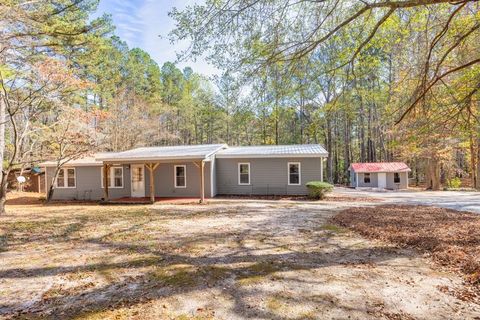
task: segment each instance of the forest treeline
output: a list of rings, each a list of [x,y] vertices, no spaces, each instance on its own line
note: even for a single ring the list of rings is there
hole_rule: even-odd
[[[177,23],[170,36],[173,40],[192,39],[191,51],[182,53],[184,58],[203,55],[218,68],[220,74],[208,78],[187,67],[182,70],[170,61],[160,66],[143,50],[130,47],[116,35],[109,15],[92,19],[98,4],[96,0],[23,1],[7,0],[0,4],[0,154],[3,160],[0,206],[4,204],[8,171],[14,168],[25,168],[48,159],[55,159],[59,167],[70,160],[97,151],[119,151],[141,146],[219,143],[240,145],[321,143],[329,153],[327,176],[332,183],[348,183],[347,170],[351,162],[406,161],[412,166],[414,180],[434,189],[456,177],[468,178],[473,185],[479,186],[480,158],[479,94],[480,82],[480,15],[478,2],[410,1],[364,2],[349,6],[347,1],[209,1],[170,13]]]

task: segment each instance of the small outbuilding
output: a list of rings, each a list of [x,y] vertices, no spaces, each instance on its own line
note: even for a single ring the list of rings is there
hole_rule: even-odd
[[[408,188],[408,174],[411,170],[408,165],[402,162],[383,162],[381,163],[352,163],[349,168],[350,176],[350,186],[356,188],[374,188],[395,190]]]

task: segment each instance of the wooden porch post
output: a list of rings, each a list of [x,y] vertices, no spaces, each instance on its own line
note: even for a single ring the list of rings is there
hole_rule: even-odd
[[[103,176],[104,194],[104,201],[108,201],[109,199],[109,192],[108,188],[109,174],[110,165],[108,164],[104,164],[103,167]]]
[[[150,177],[150,200],[153,204],[155,201],[155,193],[154,178],[154,174],[155,170],[159,165],[159,163],[150,163],[146,164],[146,166],[149,171]]]
[[[206,162],[202,161],[200,163],[199,169],[200,167],[200,203],[204,203],[205,199],[205,184],[204,169],[205,163]]]

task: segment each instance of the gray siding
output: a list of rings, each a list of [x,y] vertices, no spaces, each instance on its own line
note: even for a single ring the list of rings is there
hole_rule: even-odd
[[[53,200],[100,200],[103,196],[103,188],[101,188],[101,173],[102,167],[98,166],[83,166],[79,167],[75,167],[76,179],[76,188],[54,188]],[[124,177],[123,188],[109,188],[109,198],[118,198],[130,196],[131,191],[130,186],[130,171],[127,165],[123,165],[123,173]],[[51,167],[46,168],[47,190],[50,187],[55,168]]]
[[[216,158],[216,175],[217,179],[216,184],[218,194],[254,194],[301,195],[309,193],[305,185],[308,181],[317,181],[321,179],[321,157],[317,158],[258,158],[244,159]],[[288,162],[301,162],[301,185],[297,186],[293,185],[288,185]],[[238,163],[245,163],[250,162],[250,185],[238,185]]]
[[[155,171],[154,173],[155,181],[155,196],[160,197],[200,197],[200,170],[193,162],[178,162],[174,163],[161,163]],[[174,165],[186,165],[186,188],[175,188],[174,175]],[[211,179],[210,170],[210,162],[205,162],[205,197],[211,197],[211,187],[210,183]],[[147,197],[149,196],[150,176],[149,171],[145,169],[146,186],[145,187]]]

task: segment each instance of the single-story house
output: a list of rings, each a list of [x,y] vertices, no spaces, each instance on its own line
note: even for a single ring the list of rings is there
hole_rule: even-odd
[[[329,153],[319,144],[299,145],[231,147],[224,144],[206,145],[145,147],[119,152],[97,154],[93,156],[70,161],[61,168],[58,176],[54,183],[53,199],[62,200],[72,199],[87,200],[106,200],[135,197],[149,197],[152,202],[157,197],[198,197],[203,201],[204,197],[213,197],[217,195],[303,195],[308,193],[305,184],[310,181],[323,181],[324,160]],[[43,163],[46,174],[46,190],[48,190],[57,165],[53,161]]]
[[[408,189],[408,174],[411,170],[404,162],[383,162],[381,163],[352,163],[349,168],[350,176],[350,187],[360,188],[362,187],[369,188],[390,189],[394,190],[399,189]]]

